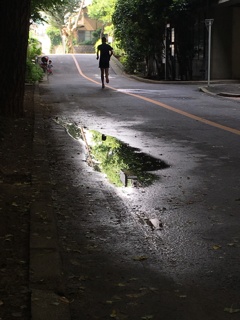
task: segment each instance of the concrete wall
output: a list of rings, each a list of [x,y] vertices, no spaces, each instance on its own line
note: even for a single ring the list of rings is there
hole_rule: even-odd
[[[232,78],[235,79],[240,79],[240,43],[239,39],[240,27],[240,7],[234,7],[233,10],[233,15],[232,34]]]
[[[212,26],[212,30],[211,63],[211,79],[232,79],[232,45],[233,41],[232,30],[232,19],[233,11],[232,7],[217,7],[214,11],[214,22]]]

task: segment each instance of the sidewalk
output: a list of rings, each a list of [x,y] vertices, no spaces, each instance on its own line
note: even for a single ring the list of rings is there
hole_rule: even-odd
[[[0,320],[19,318],[23,320],[70,320],[69,303],[65,297],[60,255],[58,245],[57,227],[52,202],[52,188],[46,151],[46,146],[44,116],[44,109],[40,102],[38,86],[26,85],[24,107],[25,115],[19,119],[11,119],[0,117],[0,213],[1,217],[0,230]]]
[[[208,86],[203,86],[199,89],[203,92],[213,95],[217,95],[225,97],[234,98],[240,98],[240,81],[235,81],[237,82],[223,80],[222,82],[218,83],[215,81],[214,81]]]
[[[29,287],[31,294],[31,320],[70,320],[69,302],[64,295],[65,288],[64,287],[63,275],[60,254],[58,244],[57,224],[52,202],[52,190],[46,146],[47,142],[45,138],[44,111],[40,103],[39,88],[36,84],[34,95],[34,132],[33,155],[32,183],[34,188],[38,191],[35,197],[35,201],[31,204],[30,213],[30,245],[29,243],[30,252],[29,271],[30,269],[29,280]]]

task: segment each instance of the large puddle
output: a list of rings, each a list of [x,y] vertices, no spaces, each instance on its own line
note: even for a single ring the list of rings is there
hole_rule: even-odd
[[[115,185],[120,187],[121,186],[127,187],[131,186],[135,187],[148,186],[158,179],[158,176],[152,172],[170,167],[165,162],[142,152],[138,149],[134,148],[112,136],[108,136],[98,131],[86,129],[85,127],[80,127],[75,124],[59,118],[55,118],[54,121],[65,128],[68,134],[73,138],[77,140],[81,140],[85,144],[87,157],[87,163],[96,170],[105,174],[110,182]]]

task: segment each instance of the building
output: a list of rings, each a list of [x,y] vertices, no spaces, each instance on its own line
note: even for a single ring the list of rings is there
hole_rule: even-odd
[[[167,66],[165,76],[166,79],[190,80],[206,80],[208,75],[209,51],[209,43],[211,48],[210,69],[211,79],[219,80],[222,79],[240,79],[240,44],[238,38],[238,34],[240,30],[240,0],[201,0],[199,1],[193,1],[194,5],[191,13],[194,21],[185,26],[185,30],[184,37],[178,38],[178,31],[179,25],[174,27],[174,22],[170,24],[166,31],[167,37]],[[192,41],[189,52],[185,50],[185,56],[189,56],[189,63],[185,61],[185,70],[181,73],[181,61],[176,53],[178,44],[182,44],[185,41]],[[209,32],[209,25],[206,20],[212,20],[212,24]],[[186,21],[182,21],[181,24],[188,24]]]
[[[95,51],[94,47],[92,43],[95,37],[96,40],[96,36],[94,37],[94,32],[95,34],[97,30],[102,29],[103,24],[99,21],[94,19],[91,19],[88,15],[87,5],[85,4],[82,9],[81,12],[80,19],[79,19],[75,37],[76,37],[78,45],[74,46],[74,51],[77,53],[92,53]]]
[[[239,40],[240,24],[240,0],[218,0],[218,2],[211,7],[209,14],[209,18],[213,18],[214,20],[212,28],[212,38],[211,75],[212,79],[240,79],[240,44]]]

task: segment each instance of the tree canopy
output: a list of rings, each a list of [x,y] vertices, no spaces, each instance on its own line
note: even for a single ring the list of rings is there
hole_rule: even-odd
[[[120,42],[120,46],[124,49],[128,56],[129,65],[133,67],[131,71],[136,68],[136,64],[140,61],[145,60],[148,74],[150,71],[150,66],[153,59],[160,61],[160,57],[162,50],[165,25],[168,18],[168,10],[171,0],[134,0],[130,1],[126,0],[117,0],[116,7],[113,16],[113,20],[115,32],[115,38]]]
[[[88,15],[93,19],[95,19],[103,23],[103,28],[102,33],[106,33],[109,35],[113,35],[112,15],[113,15],[115,7],[117,0],[93,0],[92,4],[88,6]]]
[[[98,20],[104,23],[105,25],[108,24],[112,23],[112,17],[117,0],[93,0],[92,4],[88,6],[88,13],[91,18]]]
[[[189,73],[189,67],[193,58],[193,53],[194,49],[193,38],[194,20],[191,13],[193,5],[201,0],[118,0],[116,4],[113,16],[114,31],[115,37],[119,42],[121,47],[125,50],[127,56],[126,61],[126,66],[130,72],[142,68],[142,70],[149,77],[155,75],[160,77],[163,73],[163,58],[167,61],[168,55],[171,56],[168,51],[171,47],[171,34],[165,34],[174,28],[175,37],[174,41],[175,49],[175,54],[177,54],[180,67],[182,73]],[[170,22],[169,30],[165,29]]]
[[[68,8],[70,3],[70,5],[71,5],[73,1],[79,3],[79,1],[69,0],[31,0],[31,18],[33,21],[42,20],[42,15],[41,17],[40,12],[44,12],[49,11],[47,12],[52,12],[59,13],[57,12],[65,9],[63,8]]]
[[[51,25],[57,28],[61,29],[66,23],[68,18],[74,13],[76,14],[80,7],[81,7],[82,1],[80,0],[69,0],[67,1],[60,1],[52,3],[52,4],[53,5],[44,7],[41,11],[47,14],[50,19]],[[36,1],[38,0],[34,0],[32,1]]]

